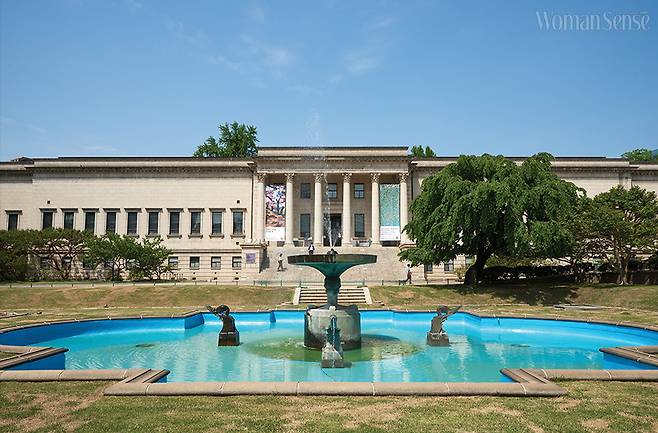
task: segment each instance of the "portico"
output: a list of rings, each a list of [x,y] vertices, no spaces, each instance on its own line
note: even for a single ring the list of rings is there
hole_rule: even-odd
[[[380,202],[380,182],[399,187],[399,203],[395,210],[399,212],[398,229],[400,233],[408,220],[408,191],[407,184],[408,172],[390,173],[358,171],[314,173],[302,170],[292,172],[280,173],[257,172],[255,176],[255,228],[254,239],[266,243],[282,243],[289,246],[313,243],[326,246],[333,245],[344,247],[359,246],[397,245],[405,238],[401,236],[396,239],[381,239]],[[284,218],[283,229],[285,233],[283,237],[268,236],[267,229],[268,225],[266,213],[268,198],[265,193],[267,184],[275,188],[280,185],[285,197]],[[271,227],[276,227],[277,223],[273,223]]]

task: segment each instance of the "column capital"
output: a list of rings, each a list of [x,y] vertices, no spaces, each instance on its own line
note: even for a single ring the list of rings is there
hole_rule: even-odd
[[[325,174],[323,173],[315,173],[314,176],[315,182],[322,182],[323,178],[324,180]]]
[[[351,181],[352,173],[350,172],[346,172],[342,174],[344,183],[345,182],[349,182]]]
[[[267,176],[267,173],[260,172],[256,173],[257,182],[264,182]]]
[[[408,176],[409,176],[408,172],[404,172],[399,174],[399,181],[402,182],[406,182],[408,180]]]
[[[293,181],[295,174],[296,173],[288,172],[290,173],[285,173],[286,181],[289,182],[293,182]]]
[[[371,176],[372,182],[378,183],[380,178],[380,173],[371,173]]]

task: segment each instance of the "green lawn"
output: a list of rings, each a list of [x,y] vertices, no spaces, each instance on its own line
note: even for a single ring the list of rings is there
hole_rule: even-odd
[[[236,431],[289,432],[341,431],[386,432],[440,431],[445,432],[493,431],[516,432],[658,432],[658,383],[586,382],[560,382],[570,394],[559,398],[421,397],[232,397],[222,398],[200,397],[140,398],[102,397],[101,392],[109,383],[0,383],[0,432],[127,432],[131,431],[220,432]],[[0,288],[0,311],[28,312],[25,316],[0,318],[0,327],[59,319],[147,314],[166,314],[181,313],[203,305],[225,303],[235,309],[289,307],[294,289],[226,286],[148,286],[24,288]],[[534,314],[658,323],[658,286],[621,287],[609,285],[575,286],[519,285],[468,289],[458,286],[433,286],[371,287],[372,297],[385,305],[368,308],[433,308],[438,304],[465,305],[469,310],[487,314]],[[600,311],[558,311],[551,305],[564,302],[601,304],[612,308]]]
[[[138,432],[236,432],[240,431],[263,432],[402,432],[560,432],[655,432],[658,425],[658,414],[655,404],[658,393],[658,383],[642,383],[562,382],[570,394],[557,398],[434,397],[283,397],[279,396],[229,397],[148,397],[143,398],[101,397],[103,383],[0,383],[0,432]]]

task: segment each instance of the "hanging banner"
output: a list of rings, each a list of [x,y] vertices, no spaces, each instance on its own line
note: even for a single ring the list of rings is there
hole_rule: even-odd
[[[380,241],[400,241],[400,184],[380,184]]]
[[[286,192],[286,188],[284,184],[269,184],[265,186],[265,204],[266,210],[265,239],[269,241],[285,241],[285,214]]]

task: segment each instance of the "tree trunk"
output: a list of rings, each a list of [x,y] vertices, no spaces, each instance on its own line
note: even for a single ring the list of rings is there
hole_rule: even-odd
[[[629,283],[628,278],[628,269],[629,261],[631,260],[626,259],[622,259],[620,268],[619,269],[619,284],[623,285],[627,285]]]
[[[492,254],[486,251],[481,252],[476,255],[476,260],[468,269],[465,274],[464,281],[464,285],[470,286],[477,285],[481,277],[483,270],[488,259]]]

